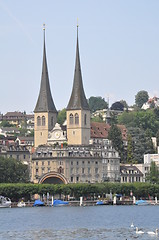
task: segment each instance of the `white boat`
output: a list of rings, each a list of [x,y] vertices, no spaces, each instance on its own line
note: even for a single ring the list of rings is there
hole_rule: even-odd
[[[17,207],[25,207],[26,206],[25,202],[21,201],[19,203],[18,201]]]
[[[11,201],[8,197],[0,196],[0,208],[6,208],[11,207]]]

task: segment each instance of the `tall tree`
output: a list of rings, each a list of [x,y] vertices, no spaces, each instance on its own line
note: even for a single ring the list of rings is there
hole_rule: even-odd
[[[157,146],[159,146],[159,129],[156,134]]]
[[[135,97],[135,102],[138,107],[141,108],[143,104],[147,102],[149,98],[148,92],[144,90],[140,91],[139,91]]]
[[[108,135],[108,140],[109,138],[112,142],[113,147],[117,150],[115,151],[118,151],[121,159],[121,162],[124,162],[124,148],[122,138],[122,134],[120,129],[114,124],[113,124],[109,130]]]
[[[132,137],[129,133],[128,135],[127,144],[127,162],[129,163],[133,163],[133,159],[134,161],[133,156],[133,144]]]
[[[120,103],[125,107],[123,108],[128,109],[128,105],[126,101],[124,100],[120,100]]]
[[[132,128],[128,128],[128,131],[131,136],[132,136],[133,146],[133,160],[138,163],[143,163],[144,154],[151,153],[149,154],[154,153],[154,151],[151,138],[150,136],[146,136],[145,131],[141,130],[143,129],[138,128],[130,127]]]
[[[107,109],[108,108],[108,104],[109,103],[105,102],[105,99],[101,97],[95,97],[91,96],[88,100],[89,106],[91,112],[95,112],[97,110]]]

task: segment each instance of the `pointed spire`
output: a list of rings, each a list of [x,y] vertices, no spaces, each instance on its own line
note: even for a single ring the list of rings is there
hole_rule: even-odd
[[[40,91],[38,99],[34,112],[57,112],[57,111],[54,104],[51,93],[49,81],[47,65],[46,55],[45,42],[45,24],[43,24],[44,39],[43,56],[42,74],[41,78],[41,82]]]
[[[76,55],[75,71],[74,74],[74,80],[72,92],[67,108],[67,110],[78,110],[80,109],[89,110],[89,106],[85,95],[83,86],[82,77],[80,62],[79,50],[78,35],[78,23],[77,25],[77,38]]]

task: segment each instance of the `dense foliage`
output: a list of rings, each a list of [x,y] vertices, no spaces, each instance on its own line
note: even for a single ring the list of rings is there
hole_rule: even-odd
[[[116,126],[118,125],[112,124],[109,130],[108,135],[108,139],[112,140],[112,144],[113,146],[116,150],[117,152],[118,150],[121,160],[121,162],[124,162],[124,148],[122,139],[122,135],[121,130]]]
[[[159,183],[159,171],[155,162],[152,161],[151,164],[150,168],[150,172],[147,174],[146,178],[147,182],[148,180],[149,182],[154,184]]]
[[[127,163],[129,163],[133,164],[134,162],[133,149],[134,149],[133,146],[133,142],[132,137],[129,133],[128,135],[127,140]]]
[[[145,131],[139,128],[128,128],[129,135],[130,135],[132,140],[131,144],[132,156],[132,162],[135,163],[143,163],[144,155],[144,154],[148,154],[154,153],[154,150],[151,138]],[[129,150],[129,147],[128,148]]]
[[[0,183],[20,183],[29,182],[29,171],[28,166],[23,164],[20,160],[16,160],[12,158],[8,158],[0,157]]]
[[[108,107],[108,105],[106,101],[105,103],[105,99],[101,97],[95,97],[91,96],[88,100],[89,107],[91,112],[95,112],[97,110],[107,109]]]
[[[12,201],[17,201],[22,197],[26,200],[24,201],[31,200],[32,196],[36,193],[40,195],[47,194],[48,191],[51,195],[60,194],[74,196],[78,201],[80,196],[86,197],[90,198],[96,196],[96,197],[100,195],[101,197],[107,193],[110,193],[110,191],[114,194],[120,193],[127,196],[130,196],[130,192],[132,191],[134,196],[138,199],[142,197],[143,198],[148,198],[149,195],[155,197],[156,195],[159,199],[159,184],[141,183],[113,183],[107,182],[109,183],[102,183],[90,184],[86,183],[72,184],[65,184],[67,185],[61,184],[57,185],[51,184],[0,184],[0,195],[6,196],[10,198],[11,198]]]
[[[112,110],[123,111],[124,110],[124,106],[122,102],[120,101],[116,101],[118,102],[113,103],[110,109]]]
[[[149,130],[151,136],[155,136],[159,128],[159,117],[157,111],[153,109],[149,109],[145,111],[146,110],[144,110],[128,112],[124,112],[119,116],[118,117],[118,122],[119,124],[123,124],[127,127],[135,127],[143,129],[145,131]]]
[[[62,110],[58,112],[57,120],[57,124],[58,123],[61,125],[65,122],[66,118],[66,109],[65,108],[63,109]]]
[[[125,107],[123,108],[128,109],[128,105],[126,101],[124,100],[120,100],[120,103]]]
[[[13,127],[14,125],[9,123],[8,121],[4,120],[2,120],[0,124],[1,127]]]
[[[151,137],[157,137],[157,144],[159,141],[159,113],[158,108],[154,108],[156,109],[141,110],[129,112],[124,112],[119,116],[118,117],[118,123],[121,124],[125,125],[128,131],[128,136],[129,136],[128,140],[127,153],[127,162],[131,163],[142,163],[143,161],[143,155],[149,153],[149,154],[153,153],[157,150],[153,148]]]
[[[137,107],[141,108],[143,104],[147,102],[149,98],[148,92],[144,90],[140,91],[139,91],[135,97],[135,102],[137,106]]]
[[[103,119],[101,115],[97,116],[91,118],[91,122],[103,122]]]

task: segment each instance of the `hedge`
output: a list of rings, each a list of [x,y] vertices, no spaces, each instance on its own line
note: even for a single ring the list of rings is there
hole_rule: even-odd
[[[50,184],[34,184],[28,183],[30,184],[16,183],[0,183],[0,195],[6,196],[10,198],[14,201],[17,201],[23,197],[26,201],[31,199],[31,196],[37,193],[37,194],[41,195],[45,194],[46,195],[48,191],[51,195],[60,194],[74,196],[77,200],[81,196],[87,197],[91,197],[98,196],[98,195],[103,196],[108,193],[112,192],[112,194],[121,194],[126,196],[130,196],[130,192],[132,191],[134,196],[138,199],[142,197],[143,198],[149,198],[149,196],[155,197],[156,195],[159,199],[159,184],[141,183],[100,183],[92,184],[86,183],[66,184],[56,184],[58,185]]]

